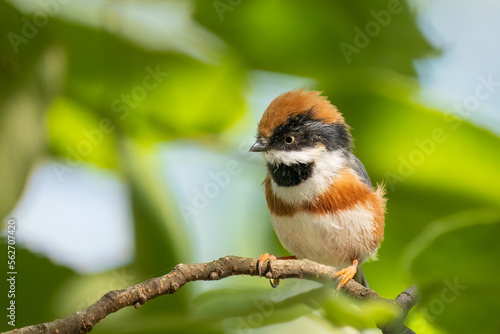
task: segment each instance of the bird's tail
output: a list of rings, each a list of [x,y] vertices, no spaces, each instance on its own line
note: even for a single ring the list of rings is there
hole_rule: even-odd
[[[354,280],[362,285],[367,288],[369,288],[369,285],[365,275],[364,274],[362,269],[361,266],[358,266],[356,274],[354,277]]]

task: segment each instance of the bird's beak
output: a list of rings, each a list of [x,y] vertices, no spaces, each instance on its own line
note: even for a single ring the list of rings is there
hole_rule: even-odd
[[[262,140],[257,140],[252,146],[249,151],[252,152],[264,152],[269,150],[269,146],[261,141]]]

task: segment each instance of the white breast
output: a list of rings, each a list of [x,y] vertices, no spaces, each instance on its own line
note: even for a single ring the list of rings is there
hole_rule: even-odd
[[[275,231],[282,245],[293,255],[300,259],[305,258],[324,264],[336,267],[345,267],[352,264],[352,260],[356,258],[362,261],[368,258],[375,251],[373,238],[374,224],[374,218],[373,213],[365,209],[360,204],[353,208],[326,215],[321,215],[304,212],[299,212],[292,216],[278,216],[271,213],[271,220]]]

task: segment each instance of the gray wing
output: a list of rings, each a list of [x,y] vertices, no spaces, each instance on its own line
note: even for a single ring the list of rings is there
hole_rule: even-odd
[[[360,179],[360,180],[366,184],[371,188],[373,188],[371,182],[371,181],[365,168],[361,161],[353,154],[349,153],[348,165],[357,175]]]

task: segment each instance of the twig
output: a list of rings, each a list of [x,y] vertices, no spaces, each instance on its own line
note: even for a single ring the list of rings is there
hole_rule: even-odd
[[[161,295],[173,294],[185,284],[189,282],[201,280],[218,280],[235,275],[243,275],[258,276],[257,265],[257,259],[232,256],[227,256],[208,263],[188,264],[178,264],[170,273],[157,278],[153,278],[141,283],[122,290],[110,291],[97,301],[82,311],[79,311],[64,319],[59,319],[46,323],[26,327],[7,332],[4,334],[17,333],[29,334],[54,333],[60,334],[69,333],[89,333],[96,324],[110,314],[128,306],[134,306],[138,308],[144,303]],[[322,282],[335,282],[335,274],[337,269],[307,260],[280,260],[273,262],[272,268],[268,268],[266,277],[283,279],[290,278],[302,278]],[[372,290],[364,287],[352,279],[343,289],[346,293],[357,299],[364,299],[381,300],[398,306],[401,310],[403,316],[390,326],[382,328],[384,334],[405,333],[414,333],[404,326],[404,320],[409,310],[416,304],[418,292],[415,287],[410,287],[402,293],[394,300],[382,298]]]

